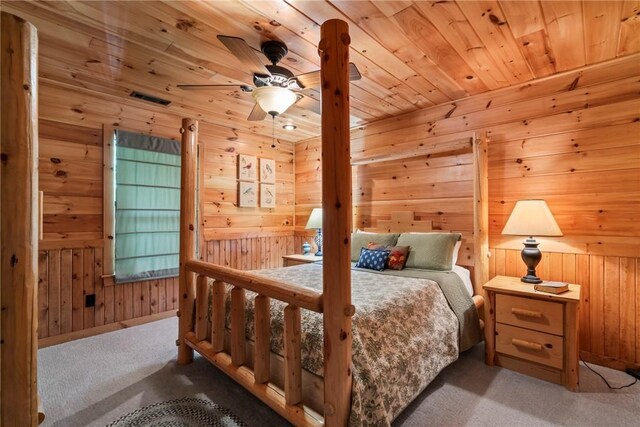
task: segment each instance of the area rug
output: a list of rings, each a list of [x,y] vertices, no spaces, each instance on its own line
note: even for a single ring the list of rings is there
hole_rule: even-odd
[[[162,402],[143,407],[132,412],[107,425],[107,427],[204,427],[247,427],[244,423],[229,410],[210,401],[202,399],[188,397],[180,399]]]

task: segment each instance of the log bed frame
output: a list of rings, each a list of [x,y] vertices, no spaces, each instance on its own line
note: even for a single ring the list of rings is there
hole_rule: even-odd
[[[196,213],[197,151],[198,123],[192,119],[182,119],[182,129],[179,312],[178,364],[190,364],[195,350],[296,426],[346,426],[350,412],[352,379],[351,374],[352,348],[351,319],[356,309],[351,303],[350,237],[352,222],[349,108],[349,37],[347,24],[339,20],[330,20],[321,25],[321,38],[318,49],[321,60],[322,92],[322,198],[324,238],[323,277],[323,292],[276,281],[250,273],[199,261],[196,255],[197,230]],[[487,173],[486,139],[482,136],[470,142],[474,156],[474,301],[481,315],[483,304],[481,288],[488,275],[486,257],[488,253],[487,226]],[[323,314],[324,334],[324,370],[322,379],[301,369],[301,308]],[[270,298],[285,302],[284,324],[285,358],[270,353]],[[257,293],[255,301],[255,343],[249,343],[245,337],[245,290]],[[225,331],[224,297],[225,283],[231,285],[231,331]],[[403,231],[419,231],[420,225],[403,213],[405,220],[396,225]],[[213,279],[211,325],[207,319],[209,278]]]

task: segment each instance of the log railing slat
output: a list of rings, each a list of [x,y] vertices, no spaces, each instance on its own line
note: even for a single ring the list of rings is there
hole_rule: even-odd
[[[300,403],[302,386],[301,381],[301,319],[300,308],[289,304],[284,310],[284,333],[285,355],[285,380],[284,382],[285,400],[288,405],[294,405]]]
[[[255,382],[260,384],[268,382],[270,378],[270,298],[263,295],[258,295],[255,299],[255,351],[254,370]]]
[[[314,290],[266,278],[253,273],[233,269],[200,261],[192,260],[186,262],[186,269],[197,274],[208,276],[254,292],[263,295],[316,312],[322,312],[322,294]]]
[[[240,366],[244,364],[246,359],[245,338],[245,289],[238,287],[234,287],[231,292],[231,355],[232,361],[235,365]]]
[[[212,285],[212,331],[211,342],[213,351],[219,352],[223,351],[224,347],[225,323],[225,310],[224,299],[225,285],[223,281],[215,280]]]
[[[206,276],[198,275],[196,282],[196,314],[195,333],[198,340],[202,340],[206,339],[207,333],[207,328],[208,300],[207,296],[208,292],[207,280],[208,280]]]

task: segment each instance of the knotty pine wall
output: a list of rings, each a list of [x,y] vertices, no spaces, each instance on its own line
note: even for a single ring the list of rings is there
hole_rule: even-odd
[[[103,331],[106,325],[127,325],[130,320],[152,318],[177,308],[177,278],[172,278],[115,285],[103,281],[104,270],[103,209],[103,125],[169,138],[178,139],[181,117],[168,113],[162,107],[90,91],[77,90],[41,77],[39,98],[40,118],[40,156],[39,167],[40,189],[43,193],[43,239],[40,243],[39,276],[39,337],[43,346],[79,336],[80,332]],[[201,183],[205,243],[202,256],[208,261],[242,269],[270,268],[282,265],[282,256],[294,252],[293,233],[294,196],[293,143],[280,138],[276,139],[276,149],[271,148],[272,139],[229,128],[223,128],[200,122],[200,140],[202,151]],[[237,208],[236,159],[239,153],[275,159],[277,168],[277,205],[275,209]],[[96,294],[96,307],[84,308],[86,294]]]
[[[444,229],[472,215],[470,159],[467,155],[454,153],[429,154],[440,144],[467,138],[473,131],[486,130],[489,138],[489,167],[490,273],[521,276],[525,268],[519,256],[523,239],[500,235],[502,228],[517,199],[545,198],[564,233],[562,238],[539,238],[544,257],[538,272],[543,279],[572,281],[582,285],[580,335],[583,358],[619,368],[640,363],[640,161],[640,55],[634,55],[510,88],[498,90],[352,129],[352,154],[354,179],[355,226],[371,224],[398,209],[414,209],[418,216],[430,218]],[[301,224],[313,207],[321,204],[319,140],[313,139],[296,144],[296,224]],[[439,208],[425,210],[432,203]]]

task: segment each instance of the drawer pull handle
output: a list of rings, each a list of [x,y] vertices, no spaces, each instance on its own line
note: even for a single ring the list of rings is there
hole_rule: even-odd
[[[515,346],[519,347],[523,347],[534,351],[542,351],[543,347],[541,344],[531,342],[515,338],[512,338],[511,343]]]
[[[512,308],[511,310],[512,314],[517,315],[528,317],[537,318],[541,319],[543,316],[542,312],[529,310],[518,308]]]

